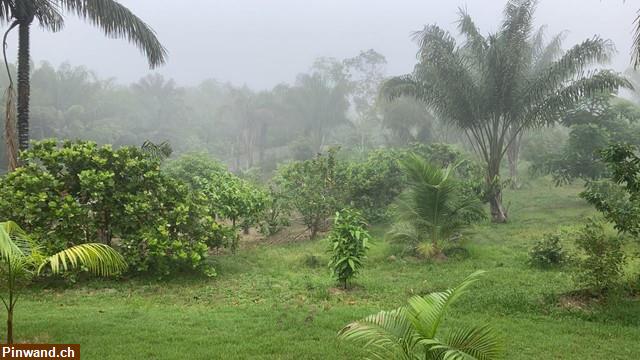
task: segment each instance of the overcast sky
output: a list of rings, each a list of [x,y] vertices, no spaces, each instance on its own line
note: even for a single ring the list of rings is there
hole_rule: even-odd
[[[409,40],[411,32],[433,23],[454,31],[458,6],[465,6],[483,32],[495,31],[501,19],[505,0],[202,0],[120,0],[124,4],[153,27],[169,52],[169,63],[157,71],[183,84],[196,84],[208,77],[261,89],[269,88],[281,82],[292,82],[296,74],[307,70],[314,59],[320,56],[332,56],[340,59],[356,55],[360,50],[372,48],[386,56],[388,61],[387,72],[392,75],[410,72],[415,62],[416,45]],[[106,39],[99,31],[69,15],[66,28],[61,32],[54,34],[45,33],[37,27],[33,28],[32,55],[36,63],[45,60],[57,65],[65,61],[95,70],[100,77],[116,77],[120,83],[133,82],[150,71],[135,47],[122,40]],[[633,24],[640,0],[540,0],[536,17],[537,25],[548,24],[550,34],[565,30],[571,31],[565,44],[570,45],[598,34],[615,42],[619,54],[610,66],[621,72],[629,66]],[[15,58],[15,45],[9,55]],[[14,36],[10,44],[17,44]]]

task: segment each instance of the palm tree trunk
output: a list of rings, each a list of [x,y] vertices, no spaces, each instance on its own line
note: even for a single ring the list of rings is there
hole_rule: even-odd
[[[488,165],[488,172],[486,180],[488,200],[490,205],[490,209],[492,217],[492,221],[496,223],[505,223],[507,220],[507,213],[502,204],[502,187],[499,174],[500,164],[499,159],[492,159]]]
[[[12,307],[8,310],[7,319],[7,344],[9,344],[9,345],[13,344],[13,309]]]
[[[511,183],[512,188],[516,189],[520,187],[518,176],[518,167],[519,153],[521,144],[522,134],[518,134],[509,145],[507,149],[507,155],[509,168],[509,172]]]
[[[3,57],[7,74],[9,85],[5,93],[5,133],[4,133],[6,149],[6,157],[8,161],[8,167],[9,173],[18,167],[18,151],[16,125],[16,110],[15,99],[16,97],[11,70],[10,70],[6,52],[7,46],[7,38],[9,34],[19,23],[15,20],[4,34],[2,43],[3,47]]]
[[[20,21],[19,27],[18,72],[17,111],[17,121],[19,148],[22,151],[28,149],[29,143],[29,108],[30,86],[30,29],[31,21]]]

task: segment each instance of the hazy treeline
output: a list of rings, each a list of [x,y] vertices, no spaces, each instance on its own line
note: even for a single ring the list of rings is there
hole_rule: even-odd
[[[150,74],[129,85],[118,84],[112,79],[100,79],[88,68],[63,64],[56,68],[47,62],[39,63],[32,72],[32,138],[36,140],[46,138],[86,139],[115,145],[139,145],[148,140],[155,142],[169,141],[176,153],[195,151],[207,152],[222,160],[236,171],[256,167],[269,170],[284,159],[305,159],[331,145],[340,145],[360,153],[384,145],[401,145],[416,141],[427,142],[435,137],[450,138],[416,100],[405,98],[389,103],[378,100],[378,90],[385,77],[385,56],[368,49],[349,59],[319,58],[310,67],[310,71],[298,75],[293,84],[280,84],[269,90],[261,91],[208,79],[195,86],[181,86],[174,81],[157,74]],[[4,73],[0,76],[1,86],[6,87],[7,77]]]

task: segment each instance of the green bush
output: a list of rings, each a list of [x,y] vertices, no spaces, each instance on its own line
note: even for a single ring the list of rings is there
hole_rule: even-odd
[[[279,168],[275,181],[278,187],[289,195],[293,208],[302,216],[303,222],[310,233],[310,237],[314,240],[329,216],[339,208],[341,186],[336,183],[336,149],[332,149],[324,154],[319,154],[311,160],[293,162]]]
[[[563,238],[561,234],[557,233],[555,234],[545,234],[542,239],[537,242],[530,250],[528,263],[533,266],[542,268],[546,268],[563,265],[567,262],[569,258],[567,253],[563,247],[562,242]]]
[[[263,235],[268,236],[276,234],[285,227],[290,226],[291,204],[291,200],[287,194],[275,185],[272,184],[269,188],[269,192],[265,198],[265,204],[260,224],[260,231]]]
[[[403,189],[404,177],[399,161],[401,153],[391,150],[377,150],[370,153],[365,161],[359,162],[352,161],[340,165],[338,173],[338,183],[342,184],[341,189],[343,193],[343,201],[346,205],[360,210],[368,221],[379,221],[384,219],[387,214],[387,207],[393,202]]]
[[[14,220],[29,232],[47,252],[53,253],[74,245],[96,241],[115,246],[126,258],[132,271],[167,274],[173,271],[203,268],[209,245],[224,229],[208,213],[207,202],[197,194],[191,193],[183,183],[168,177],[160,171],[160,160],[137,147],[123,147],[115,150],[108,146],[99,146],[92,142],[47,140],[33,143],[32,148],[22,154],[23,166],[0,179],[0,217]]]
[[[348,283],[361,269],[368,249],[368,243],[370,240],[370,236],[366,229],[366,224],[358,211],[348,209],[344,209],[335,214],[334,225],[329,236],[331,258],[328,265],[336,279],[347,289]]]
[[[166,166],[166,171],[171,177],[188,185],[192,193],[206,203],[208,215],[216,219],[229,221],[231,230],[224,229],[222,236],[217,236],[212,246],[219,247],[229,246],[233,249],[237,247],[238,231],[241,227],[245,229],[259,223],[267,202],[267,193],[251,183],[232,174],[220,164],[205,154],[187,154],[173,161]]]
[[[611,236],[606,234],[603,224],[593,220],[589,220],[585,227],[577,233],[576,240],[576,244],[581,253],[577,263],[577,272],[575,275],[575,279],[578,285],[589,289],[598,293],[603,294],[617,287],[623,274],[623,268],[625,261],[625,256],[622,247],[622,238],[618,236]]]

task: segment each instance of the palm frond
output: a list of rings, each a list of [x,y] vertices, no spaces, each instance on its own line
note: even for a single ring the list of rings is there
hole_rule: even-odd
[[[531,107],[524,110],[524,117],[532,122],[520,125],[529,127],[546,125],[558,121],[564,113],[572,109],[584,98],[593,95],[612,92],[622,87],[626,88],[633,89],[633,86],[629,80],[622,75],[609,70],[603,70],[590,74],[584,75],[570,84],[538,101],[530,105]]]
[[[147,140],[142,144],[141,149],[146,153],[152,158],[158,161],[164,160],[170,157],[173,152],[173,149],[168,141],[164,141],[160,143],[155,143]]]
[[[358,321],[353,322],[344,327],[337,335],[341,339],[356,342],[364,342],[364,347],[373,358],[384,359],[413,359],[414,348],[418,340],[405,314],[406,308],[400,308],[390,311],[382,311]]]
[[[135,45],[147,58],[151,69],[166,63],[167,51],[157,38],[154,30],[147,24],[133,13],[127,8],[114,0],[56,0],[65,8],[103,30],[106,35],[113,38],[124,38]]]
[[[468,291],[468,289],[473,283],[477,282],[484,271],[476,271],[463,280],[457,287],[440,292],[431,293],[425,296],[415,296],[409,299],[409,306],[406,314],[418,333],[424,338],[434,338],[447,309],[453,302]]]
[[[364,348],[376,359],[452,359],[487,360],[500,358],[502,354],[501,342],[490,327],[486,326],[468,329],[464,328],[451,331],[445,341],[441,341],[437,335],[440,324],[447,309],[457,298],[467,292],[469,288],[483,272],[479,271],[470,275],[456,288],[437,293],[433,293],[424,297],[416,296],[409,300],[409,306],[390,311],[383,311],[351,323],[341,330],[338,335],[340,339],[364,343]]]
[[[48,265],[53,273],[57,274],[70,269],[78,269],[85,266],[92,273],[102,276],[107,276],[117,274],[125,270],[127,266],[122,256],[112,248],[104,244],[94,243],[87,243],[74,246],[59,252],[46,258],[44,262],[39,266],[38,274]]]
[[[440,345],[442,350],[444,350],[445,358],[450,355],[452,359],[462,359],[466,356],[470,356],[474,359],[480,360],[497,359],[503,352],[502,342],[496,332],[488,325],[465,328],[460,328],[450,331],[446,339],[444,344]]]
[[[56,3],[55,0],[34,0],[35,17],[38,21],[39,26],[49,31],[56,32],[62,29],[64,25],[64,19],[60,11],[59,4]]]
[[[633,45],[632,56],[633,67],[636,68],[640,67],[640,10],[638,10],[638,15],[634,23],[635,29],[633,41]]]
[[[457,23],[459,32],[466,37],[466,42],[465,46],[473,52],[475,58],[483,58],[488,45],[486,39],[482,35],[469,14],[466,9],[459,8],[459,19]]]
[[[0,224],[0,256],[4,258],[22,257],[30,255],[34,246],[34,243],[27,234],[19,225],[12,221],[6,221],[1,223]]]
[[[15,6],[14,1],[15,0],[2,0],[4,1],[0,1],[0,23],[6,24],[11,22],[12,20],[13,22],[13,10]]]

